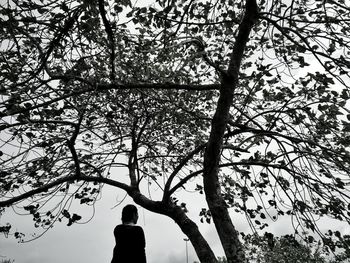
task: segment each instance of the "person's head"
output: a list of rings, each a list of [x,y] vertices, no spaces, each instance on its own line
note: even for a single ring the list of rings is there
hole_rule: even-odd
[[[129,204],[124,207],[122,211],[122,222],[123,224],[128,223],[132,223],[136,224],[138,219],[138,214],[136,206]]]

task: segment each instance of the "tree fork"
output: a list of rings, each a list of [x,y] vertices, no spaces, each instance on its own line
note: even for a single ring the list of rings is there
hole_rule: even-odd
[[[191,243],[194,248],[199,259],[201,263],[216,263],[218,262],[210,246],[200,232],[197,225],[189,218],[187,216],[184,210],[180,207],[176,205],[171,202],[162,202],[150,200],[140,193],[138,189],[135,188],[127,192],[133,199],[135,203],[146,209],[155,213],[161,214],[169,217],[175,221],[185,235],[190,239]]]

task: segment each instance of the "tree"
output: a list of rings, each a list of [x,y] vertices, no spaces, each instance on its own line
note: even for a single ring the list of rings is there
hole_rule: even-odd
[[[349,223],[350,114],[349,109],[349,5],[346,1],[294,0],[231,0],[227,1],[159,0],[144,5],[134,1],[83,0],[13,1],[1,2],[0,17],[1,28],[0,87],[1,96],[0,207],[18,206],[33,216],[36,226],[48,227],[60,220],[67,220],[69,226],[82,217],[68,209],[72,199],[84,204],[93,204],[105,184],[124,190],[139,205],[149,210],[172,218],[190,240],[201,262],[217,262],[215,255],[195,224],[186,214],[189,200],[176,200],[174,193],[184,188],[195,189],[205,195],[208,206],[199,213],[205,220],[213,220],[228,262],[244,262],[245,258],[242,244],[229,211],[246,215],[252,228],[261,229],[284,216],[291,216],[297,231],[303,228],[318,233],[328,246],[339,245],[347,248],[347,242],[332,242],[332,238],[323,234],[316,224],[317,219],[327,217]],[[150,183],[163,191],[159,199],[149,199],[144,191]],[[127,177],[121,176],[120,169],[128,173]],[[340,241],[342,234],[335,232]]]
[[[328,248],[321,245],[321,242],[305,234],[303,235],[304,239],[300,239],[292,235],[286,235],[277,237],[265,231],[265,234],[260,236],[256,234],[249,234],[243,236],[245,250],[247,257],[247,262],[270,263],[278,262],[279,263],[296,263],[300,262],[311,263],[342,263],[348,262],[349,258],[344,255],[344,252],[337,251],[336,253],[331,252]]]
[[[291,235],[287,235],[279,237],[276,237],[266,232],[264,236],[252,235],[247,235],[244,237],[244,241],[248,254],[247,258],[252,259],[258,262],[263,263],[271,263],[280,262],[287,263],[291,262],[296,263],[300,262],[311,263],[327,263],[325,255],[319,245],[315,240],[305,243],[298,241],[295,237]]]

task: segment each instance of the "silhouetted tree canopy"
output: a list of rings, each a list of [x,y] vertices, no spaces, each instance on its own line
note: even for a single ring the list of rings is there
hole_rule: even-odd
[[[249,234],[243,236],[245,250],[247,255],[247,262],[265,263],[344,263],[348,262],[348,255],[342,251],[332,252],[327,247],[323,247],[320,242],[305,233],[301,235],[304,239],[297,238],[293,235],[275,236],[270,233],[265,232],[265,234],[260,236],[256,234],[251,235]],[[346,236],[347,242],[349,242],[349,236]]]
[[[248,224],[254,229],[261,230],[289,215],[297,232],[306,230],[317,233],[327,246],[349,248],[340,232],[332,236],[323,234],[316,221],[328,217],[347,224],[350,220],[349,190],[350,146],[349,72],[350,68],[350,2],[343,0],[213,0],[98,1],[84,0],[8,0],[0,3],[0,208],[14,206],[33,216],[36,226],[48,228],[61,219],[70,226],[82,217],[69,209],[71,202],[93,205],[106,184],[122,189],[138,204],[151,211],[172,217],[191,241],[201,262],[217,262],[215,255],[195,224],[185,213],[192,200],[182,200],[180,195],[173,195],[184,188],[204,193],[208,206],[198,211],[203,220],[213,221],[225,252],[228,262],[244,262],[245,258],[241,241],[229,212],[246,215]],[[149,187],[161,190],[162,195],[150,198],[147,191]],[[10,225],[6,225],[1,231],[11,231]]]

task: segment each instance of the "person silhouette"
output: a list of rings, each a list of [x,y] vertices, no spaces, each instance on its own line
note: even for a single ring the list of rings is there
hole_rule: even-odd
[[[122,211],[122,224],[116,226],[114,230],[114,235],[116,244],[113,250],[113,257],[111,263],[146,263],[145,243],[145,236],[142,227],[136,225],[138,218],[138,212],[136,206],[129,204],[124,207]]]

